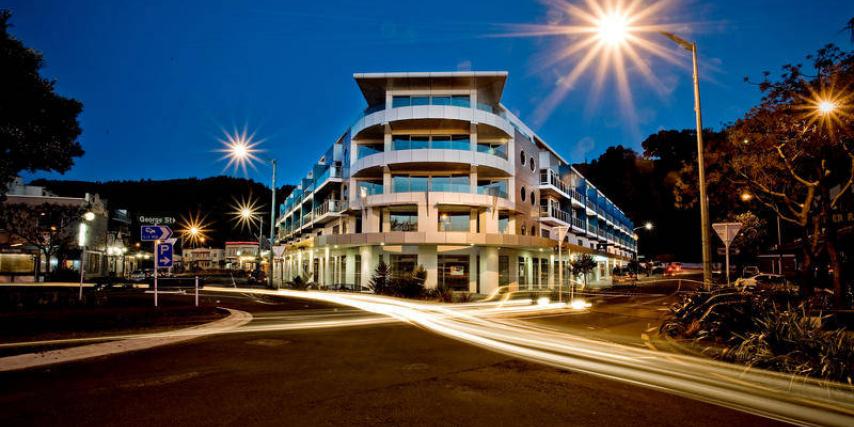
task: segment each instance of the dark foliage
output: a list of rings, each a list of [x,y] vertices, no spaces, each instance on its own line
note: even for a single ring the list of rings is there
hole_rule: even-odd
[[[305,290],[310,287],[310,283],[301,276],[297,275],[290,281],[285,284],[290,288],[297,290]]]
[[[713,343],[717,346],[707,348],[716,358],[766,369],[850,383],[854,373],[854,340],[845,330],[827,331],[821,329],[819,323],[809,316],[808,304],[797,304],[792,294],[775,292],[742,293],[732,289],[723,289],[714,292],[690,294],[680,303],[673,306],[673,317],[662,324],[660,331],[670,336],[688,338],[698,343]]]
[[[368,285],[369,289],[376,294],[383,295],[390,295],[391,291],[390,281],[391,283],[391,275],[389,267],[381,258]]]
[[[418,266],[413,272],[395,276],[391,274],[389,267],[384,261],[380,261],[369,284],[369,288],[376,294],[381,295],[395,296],[405,298],[423,298],[426,294],[424,285],[427,277],[427,272],[422,266]]]
[[[32,171],[40,170],[64,173],[73,165],[73,158],[83,155],[83,150],[77,139],[81,132],[77,117],[82,110],[82,104],[76,100],[57,95],[54,91],[55,82],[42,78],[39,72],[44,63],[41,53],[27,47],[8,33],[11,11],[0,10],[0,161],[0,196],[5,193],[7,184],[23,170]]]

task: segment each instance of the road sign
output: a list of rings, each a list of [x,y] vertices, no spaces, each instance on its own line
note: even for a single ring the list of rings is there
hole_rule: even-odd
[[[173,266],[173,248],[172,244],[168,243],[159,243],[157,251],[157,268],[167,268]]]
[[[742,227],[741,223],[734,222],[730,223],[716,223],[711,225],[725,245],[725,254],[726,276],[727,286],[730,282],[730,245]]]
[[[137,218],[140,224],[146,224],[150,225],[163,224],[171,225],[177,222],[176,218],[172,216],[156,215],[141,215]]]
[[[718,223],[712,224],[713,229],[715,230],[719,237],[727,247],[732,242],[742,227],[741,223],[734,222],[732,223]]]
[[[145,225],[141,227],[140,235],[142,241],[147,241],[164,240],[169,239],[172,235],[172,231],[169,227],[164,225],[158,226],[151,226]]]
[[[278,258],[281,258],[285,250],[285,246],[283,245],[274,245],[272,251],[273,249],[274,256]]]

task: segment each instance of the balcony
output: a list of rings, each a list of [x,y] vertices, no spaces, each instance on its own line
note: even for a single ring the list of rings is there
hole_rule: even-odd
[[[570,224],[573,220],[571,213],[562,210],[557,207],[552,205],[546,206],[540,206],[540,218],[553,218],[565,224]]]
[[[587,232],[593,235],[598,235],[599,233],[599,228],[596,224],[590,223],[587,224]]]
[[[346,210],[347,207],[345,202],[343,200],[327,199],[322,202],[314,209],[313,213],[315,219],[320,220],[324,216],[328,214],[336,214]]]

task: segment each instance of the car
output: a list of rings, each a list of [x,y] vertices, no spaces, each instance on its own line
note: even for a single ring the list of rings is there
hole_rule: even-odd
[[[798,286],[789,282],[783,275],[765,273],[761,273],[750,277],[737,279],[734,284],[735,287],[743,292],[747,292],[755,290],[768,290],[794,292],[799,290]]]
[[[742,273],[742,277],[744,278],[751,277],[755,276],[761,273],[758,267],[756,266],[745,266],[743,269]]]
[[[665,269],[664,274],[667,275],[675,275],[682,272],[682,263],[680,262],[670,262]]]
[[[148,277],[144,271],[140,270],[136,270],[134,271],[127,276],[129,280],[138,282],[143,281]]]

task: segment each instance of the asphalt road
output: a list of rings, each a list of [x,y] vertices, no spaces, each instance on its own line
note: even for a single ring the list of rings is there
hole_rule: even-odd
[[[651,390],[517,360],[429,333],[401,323],[384,323],[370,326],[225,334],[140,352],[0,375],[0,425],[353,425],[671,425],[675,426],[772,425],[772,421],[736,411]],[[380,319],[352,309],[297,301],[255,301],[233,296],[212,296],[223,305],[251,311],[257,317],[249,326],[261,328],[291,323],[340,318]],[[584,328],[598,317],[615,319],[601,312],[590,312],[587,317],[534,319],[557,327]],[[624,312],[621,325],[602,332],[632,340],[646,319],[627,321]]]

